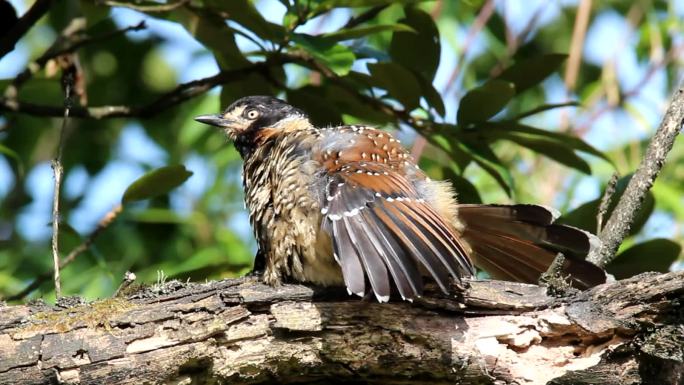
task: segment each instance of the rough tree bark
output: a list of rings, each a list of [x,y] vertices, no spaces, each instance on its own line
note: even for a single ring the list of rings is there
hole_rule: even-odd
[[[431,297],[412,304],[403,302],[381,304],[349,297],[344,293],[289,284],[274,289],[249,278],[199,284],[168,283],[143,290],[131,296],[62,308],[35,303],[29,305],[0,307],[0,384],[68,383],[75,384],[189,384],[212,383],[250,384],[263,383],[358,383],[565,384],[680,384],[684,382],[684,272],[661,274],[650,273],[559,298],[550,298],[542,287],[496,281],[472,281],[460,299]]]

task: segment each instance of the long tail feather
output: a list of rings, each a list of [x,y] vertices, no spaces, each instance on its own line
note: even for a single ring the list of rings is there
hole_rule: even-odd
[[[458,205],[458,217],[463,225],[462,235],[472,249],[472,257],[474,264],[488,271],[494,278],[520,281],[534,283],[550,266],[559,251],[567,257],[562,271],[570,276],[573,287],[586,288],[605,282],[605,274],[602,269],[584,260],[587,254],[599,244],[597,237],[585,231],[568,226],[553,224],[556,214],[541,206],[529,205]]]

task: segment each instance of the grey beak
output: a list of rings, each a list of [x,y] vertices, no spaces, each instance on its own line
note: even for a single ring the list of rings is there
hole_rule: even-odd
[[[201,115],[194,118],[195,121],[206,124],[218,127],[228,127],[234,122],[228,119],[224,119],[221,114],[209,114],[207,115]]]

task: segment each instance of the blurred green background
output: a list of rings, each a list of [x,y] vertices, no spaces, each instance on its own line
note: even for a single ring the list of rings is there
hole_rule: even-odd
[[[98,298],[112,295],[126,270],[135,271],[139,282],[153,283],[160,273],[172,278],[198,280],[237,276],[249,271],[256,248],[242,201],[239,155],[221,134],[192,120],[195,115],[215,113],[237,98],[252,94],[274,94],[307,111],[317,125],[364,122],[391,130],[409,147],[432,178],[450,179],[464,202],[536,202],[561,209],[567,222],[596,232],[596,203],[613,171],[623,176],[619,188],[639,162],[682,74],[684,3],[676,1],[498,0],[494,1],[276,0],[81,1],[66,0],[53,3],[45,15],[0,62],[0,218],[0,298],[12,297],[52,267],[50,246],[53,179],[50,164],[58,148],[64,101],[61,80],[65,67],[57,60],[47,61],[26,81],[14,88],[15,78],[49,49],[69,47],[79,41],[75,54],[66,55],[82,86],[74,98],[76,116],[83,106],[151,106],[119,117],[69,118],[64,139],[60,252],[63,257],[89,237],[100,220],[120,203],[126,187],[146,173],[166,165],[182,165],[193,174],[176,189],[173,182],[154,198],[125,203],[121,213],[88,249],[62,270],[63,294]],[[621,248],[622,255],[608,270],[620,278],[642,271],[677,269],[683,232],[684,148],[678,141],[630,237]],[[55,299],[49,278],[25,298]],[[178,85],[223,73],[207,82],[207,93],[191,84],[170,97]],[[9,3],[20,17],[33,3],[13,0]],[[145,21],[143,30],[114,32]],[[26,103],[18,113],[8,107],[15,101]],[[177,183],[184,181],[182,168],[174,168]],[[173,102],[149,105],[159,99]]]

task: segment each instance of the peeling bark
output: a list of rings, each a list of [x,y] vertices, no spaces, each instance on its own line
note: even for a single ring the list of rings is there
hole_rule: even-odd
[[[401,384],[406,383],[459,384],[684,384],[684,272],[665,274],[646,274],[561,298],[548,297],[542,287],[496,281],[472,281],[460,299],[446,298],[437,294],[412,303],[396,302],[381,304],[352,298],[335,290],[289,285],[272,288],[248,278],[201,284],[174,283],[148,288],[125,299],[118,298],[65,308],[36,304],[21,306],[0,307],[0,384],[106,384],[297,383],[356,383]]]

